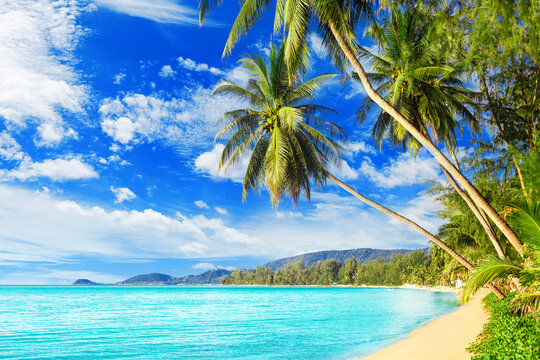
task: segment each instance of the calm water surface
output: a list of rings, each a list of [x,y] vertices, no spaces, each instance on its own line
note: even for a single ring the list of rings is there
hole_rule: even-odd
[[[145,359],[314,359],[349,359],[371,353],[400,339],[423,323],[453,310],[457,305],[457,298],[451,294],[402,289],[318,288],[292,287],[184,287],[147,286],[141,287],[115,286],[0,286],[0,359],[113,359],[122,358]]]

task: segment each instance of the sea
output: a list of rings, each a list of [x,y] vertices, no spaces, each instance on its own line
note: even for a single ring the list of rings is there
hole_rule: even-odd
[[[0,359],[243,359],[248,360],[271,359],[348,360],[365,356],[402,339],[415,329],[432,320],[456,309],[458,301],[454,294],[411,289],[324,287],[241,287],[207,286],[0,286]]]

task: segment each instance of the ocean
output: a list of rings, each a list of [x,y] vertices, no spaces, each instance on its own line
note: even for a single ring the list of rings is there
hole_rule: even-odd
[[[458,303],[454,294],[407,289],[371,288],[263,287],[174,286],[0,286],[0,359],[150,359],[278,359],[343,360],[361,357],[400,340],[417,327],[455,309]]]

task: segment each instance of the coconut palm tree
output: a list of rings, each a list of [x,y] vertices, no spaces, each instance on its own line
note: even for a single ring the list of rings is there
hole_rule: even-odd
[[[518,295],[512,299],[512,303],[519,312],[540,312],[540,181],[537,176],[540,171],[540,152],[534,149],[524,158],[523,176],[531,180],[526,182],[526,195],[507,205],[513,211],[509,218],[526,247],[523,264],[517,264],[505,259],[496,258],[492,256],[485,259],[471,276],[465,289],[464,296],[465,301],[481,287],[486,283],[509,276],[519,277],[521,287]]]
[[[425,20],[418,5],[404,10],[398,7],[390,7],[390,16],[383,19],[383,26],[373,26],[366,31],[377,43],[380,54],[376,55],[359,46],[360,58],[371,64],[371,72],[366,75],[379,87],[375,90],[381,94],[386,94],[386,100],[395,108],[407,117],[408,121],[433,143],[442,142],[453,156],[456,166],[459,166],[454,151],[456,144],[455,128],[460,126],[455,118],[459,115],[473,129],[478,130],[478,123],[468,107],[476,107],[477,93],[466,89],[461,79],[462,72],[441,59],[441,46],[435,24]],[[380,111],[373,126],[372,137],[380,145],[387,136],[392,146],[401,145],[403,149],[408,148],[415,154],[422,146],[403,126],[384,111]],[[471,210],[483,228],[500,258],[507,258],[494,230],[482,210],[478,208],[445,168],[441,166],[443,172],[451,184]],[[358,119],[363,122],[370,109],[377,104],[367,96],[357,112]],[[353,72],[353,78],[358,78],[357,74]]]
[[[245,87],[223,80],[214,90],[213,94],[226,94],[237,97],[249,103],[250,107],[225,113],[219,121],[227,122],[215,138],[229,137],[221,156],[219,167],[226,171],[243,157],[249,155],[249,160],[243,184],[243,198],[250,191],[266,185],[272,201],[277,206],[284,196],[290,196],[295,204],[303,191],[309,200],[311,181],[322,188],[327,178],[366,204],[410,226],[439,246],[468,269],[473,271],[473,266],[465,259],[432,234],[414,222],[365,197],[330,173],[331,165],[339,160],[340,147],[338,141],[344,140],[344,133],[338,126],[319,117],[320,113],[332,110],[322,106],[304,102],[315,97],[316,92],[331,75],[323,75],[302,83],[297,75],[291,75],[285,60],[285,46],[281,45],[278,51],[272,45],[268,67],[262,57],[248,57],[241,60],[244,67],[249,70],[252,76]],[[493,291],[500,297],[505,297],[499,290],[493,287]]]
[[[264,184],[268,187],[272,202],[277,205],[284,195],[290,196],[295,204],[303,191],[309,201],[310,195],[310,181],[320,187],[324,185],[329,168],[338,161],[341,147],[337,142],[345,139],[344,132],[336,125],[319,117],[320,113],[328,112],[334,110],[318,105],[305,103],[308,99],[313,99],[316,92],[328,80],[335,75],[325,74],[302,83],[298,77],[289,78],[290,74],[285,62],[283,45],[278,49],[272,45],[268,67],[261,56],[252,56],[241,59],[242,65],[252,74],[245,88],[228,81],[223,81],[214,89],[213,94],[233,95],[249,103],[253,108],[240,109],[225,113],[219,121],[227,123],[215,138],[230,137],[223,150],[219,165],[220,169],[232,167],[247,152],[252,152],[243,183],[243,198],[250,191]]]
[[[424,135],[401,113],[379,94],[374,88],[358,58],[356,47],[357,43],[355,32],[359,20],[374,21],[373,0],[276,0],[276,9],[274,25],[274,32],[284,31],[287,35],[284,42],[286,59],[289,67],[296,70],[305,68],[308,56],[308,37],[311,26],[316,26],[323,39],[323,43],[337,67],[342,70],[347,68],[346,63],[350,64],[356,72],[369,97],[394,119],[424,147],[434,156],[437,161],[467,192],[476,205],[484,211],[521,255],[524,251],[523,246],[513,231],[506,222],[493,208],[458,168]],[[224,49],[224,56],[230,53],[235,45],[261,17],[270,4],[270,0],[244,0],[238,15],[233,25]],[[203,22],[209,10],[222,4],[222,0],[200,0],[200,22]]]

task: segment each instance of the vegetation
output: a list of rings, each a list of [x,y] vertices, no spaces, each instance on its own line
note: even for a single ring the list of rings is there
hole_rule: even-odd
[[[291,264],[300,261],[302,261],[306,267],[310,267],[313,263],[330,259],[338,260],[338,261],[343,262],[348,259],[354,257],[358,262],[363,264],[375,260],[382,258],[386,261],[389,261],[392,257],[392,255],[407,255],[413,252],[413,250],[399,249],[385,250],[381,249],[359,248],[360,249],[342,250],[332,250],[309,253],[299,255],[275,260],[268,262],[265,266],[270,268],[273,271],[284,268],[286,264]]]
[[[540,337],[540,322],[536,316],[531,314],[522,316],[518,316],[512,312],[511,299],[497,300],[493,295],[489,295],[484,300],[486,307],[491,312],[491,319],[486,325],[476,341],[467,350],[475,355],[471,359],[482,360],[495,360],[512,359],[535,360],[540,358],[540,350],[538,340]]]
[[[380,261],[358,266],[354,259],[343,262],[327,260],[305,268],[300,261],[274,273],[265,268],[236,272],[224,280],[237,284],[353,284],[446,283],[457,278],[468,280],[465,299],[487,283],[501,300],[504,291],[518,293],[511,299],[493,305],[494,317],[487,329],[485,339],[471,348],[486,358],[499,358],[504,341],[512,336],[501,324],[524,321],[537,327],[540,307],[540,193],[538,137],[540,133],[540,2],[509,0],[424,1],[419,3],[407,0],[396,1],[276,0],[274,34],[284,36],[279,51],[271,50],[270,68],[280,68],[279,75],[263,66],[263,57],[242,60],[253,76],[246,91],[229,93],[246,97],[252,107],[225,116],[230,122],[223,131],[232,133],[221,163],[235,163],[237,155],[250,153],[251,159],[244,184],[244,192],[265,186],[269,189],[273,203],[277,205],[283,196],[290,196],[295,204],[302,191],[309,199],[310,183],[322,188],[328,179],[368,205],[408,225],[428,238],[432,244],[429,254],[411,263],[413,255],[393,258],[388,264]],[[372,138],[379,145],[386,141],[416,154],[420,148],[427,150],[440,165],[446,181],[432,183],[428,193],[444,206],[438,214],[444,222],[437,234],[432,234],[409,219],[364,196],[332,175],[327,165],[338,160],[344,135],[337,125],[318,118],[327,109],[319,105],[313,108],[317,115],[305,110],[308,105],[288,96],[302,86],[301,79],[309,65],[309,33],[317,32],[343,81],[360,81],[367,94],[357,113],[360,121],[377,112]],[[230,54],[236,44],[264,14],[271,1],[244,0],[225,46],[224,55]],[[221,4],[221,0],[201,0],[201,22],[212,8]],[[359,43],[363,34],[377,45],[377,53],[370,52]],[[313,98],[316,90],[313,86],[302,100]],[[523,354],[504,358],[531,358],[524,347]]]
[[[348,258],[343,263],[334,259],[314,262],[310,267],[306,267],[302,261],[287,265],[282,269],[274,271],[267,267],[260,266],[255,269],[251,269],[244,271],[237,269],[229,276],[223,278],[220,284],[227,285],[360,285],[378,285],[397,286],[405,284],[431,285],[444,284],[450,285],[453,279],[449,277],[442,278],[438,264],[431,256],[427,255],[421,250],[417,250],[407,255],[393,255],[388,263],[383,258],[363,264],[359,263],[355,257]]]

